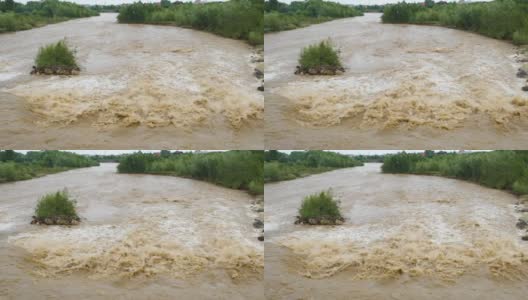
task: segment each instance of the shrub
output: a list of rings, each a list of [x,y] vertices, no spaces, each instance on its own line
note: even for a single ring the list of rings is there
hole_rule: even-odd
[[[269,163],[265,163],[264,168],[264,175],[265,181],[270,182],[277,181],[281,180],[279,173],[279,163],[277,162],[271,162]]]
[[[512,188],[513,192],[517,194],[528,194],[528,177],[522,177],[522,178],[515,181]]]
[[[146,4],[139,2],[128,5],[125,5],[120,9],[118,17],[118,22],[123,23],[142,23],[146,21],[148,14],[155,10],[155,6]]]
[[[253,194],[254,195],[260,195],[264,193],[264,185],[262,181],[260,180],[254,180],[250,182],[248,188],[249,193]]]
[[[338,68],[342,67],[340,59],[337,51],[333,47],[329,39],[316,44],[310,45],[306,47],[302,50],[300,55],[299,62],[301,68],[306,69],[314,68],[319,67],[334,67]]]
[[[264,43],[264,36],[262,32],[257,32],[253,31],[249,33],[249,35],[248,42],[252,45],[260,45]]]
[[[0,182],[6,182],[22,180],[30,179],[32,177],[27,169],[27,168],[18,165],[14,162],[0,162]]]
[[[404,2],[401,3],[393,4],[385,6],[382,17],[382,21],[385,23],[408,23],[413,21],[415,14],[420,11],[424,11],[422,10],[426,9],[419,4],[408,4]]]
[[[304,199],[299,210],[299,214],[301,218],[307,220],[312,218],[321,219],[325,218],[331,220],[341,219],[342,218],[338,204],[333,198],[330,191],[324,191],[319,193],[313,194],[306,197]]]
[[[35,60],[36,68],[60,67],[73,69],[78,68],[74,53],[67,45],[65,39],[54,44],[51,44],[41,48],[40,49]]]
[[[521,45],[528,44],[528,27],[525,27],[525,28],[515,31],[513,35],[513,43],[517,45]]]
[[[41,219],[63,217],[73,219],[79,219],[75,209],[75,202],[69,198],[69,196],[66,190],[58,191],[59,192],[47,194],[40,199],[35,210],[35,214],[37,218]]]

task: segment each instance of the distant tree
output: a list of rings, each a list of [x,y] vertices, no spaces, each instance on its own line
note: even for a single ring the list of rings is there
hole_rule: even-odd
[[[13,161],[17,158],[17,154],[15,151],[11,150],[0,151],[0,161],[4,161],[2,162],[9,161]]]
[[[16,6],[16,4],[14,0],[6,0],[4,1],[0,1],[0,11],[14,11]]]
[[[160,2],[160,6],[163,7],[165,7],[166,8],[171,6],[171,4],[170,0],[161,0]]]
[[[435,153],[433,150],[425,150],[424,155],[425,153],[425,157],[432,157],[436,154]]]
[[[433,7],[435,3],[434,4],[434,0],[425,0],[425,2],[424,2],[426,7]]]
[[[269,0],[265,5],[266,11],[277,11],[279,6],[279,1],[277,0]]]
[[[169,157],[171,154],[169,150],[161,150],[160,155],[162,157]]]

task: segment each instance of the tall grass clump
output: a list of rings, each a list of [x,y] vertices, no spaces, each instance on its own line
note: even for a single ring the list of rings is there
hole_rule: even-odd
[[[299,216],[296,222],[297,223],[315,225],[330,225],[341,224],[343,220],[337,201],[333,199],[333,197],[330,191],[324,191],[319,193],[313,194],[308,196],[303,199],[299,212]]]
[[[53,68],[79,69],[75,56],[74,51],[69,48],[65,40],[62,40],[56,43],[48,45],[40,48],[35,60],[35,64],[38,69]]]
[[[75,201],[70,199],[68,191],[64,190],[47,194],[38,201],[35,211],[35,216],[32,222],[34,224],[59,225],[66,225],[77,224],[80,218],[78,216],[75,207]]]
[[[299,60],[301,67],[306,69],[324,66],[341,67],[341,62],[338,53],[332,45],[330,40],[326,40],[316,44],[310,45],[304,48],[301,52]]]
[[[70,50],[65,40],[61,40],[55,44],[51,44],[40,48],[35,60],[35,65],[30,73],[32,74],[59,75],[79,75],[80,69],[76,61],[75,55],[73,50]]]

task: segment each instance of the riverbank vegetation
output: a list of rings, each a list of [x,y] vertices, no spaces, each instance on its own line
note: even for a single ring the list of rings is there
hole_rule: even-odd
[[[441,176],[471,181],[488,187],[497,189],[508,190],[518,194],[528,194],[528,151],[510,151],[502,150],[498,151],[460,154],[452,153],[435,154],[426,156],[420,154],[402,153],[386,156],[382,168],[383,173],[400,173],[433,175]]]
[[[353,7],[335,2],[319,0],[294,1],[289,4],[283,3],[276,0],[265,1],[264,8],[264,32],[272,32],[288,30],[329,21],[341,18],[353,17],[362,15],[362,12]]]
[[[425,5],[404,2],[385,6],[382,21],[385,23],[404,23],[438,25],[475,32],[490,37],[498,39],[509,40],[518,45],[524,44],[528,44],[528,2],[524,0],[497,0],[489,2],[469,3],[449,3],[443,2],[435,3],[431,0],[427,0]]]
[[[57,225],[75,225],[79,223],[80,219],[77,214],[75,207],[75,201],[71,200],[68,191],[64,190],[53,193],[47,194],[38,201],[35,211],[35,215],[31,223],[34,224]]]
[[[324,40],[319,43],[308,46],[302,49],[299,59],[299,65],[294,74],[323,75],[335,75],[340,72],[344,72],[340,58],[339,53],[332,44],[330,40]]]
[[[53,74],[62,75],[69,75],[78,74],[79,70],[80,70],[75,57],[74,51],[69,48],[65,40],[63,40],[56,43],[45,46],[40,48],[35,59],[35,67],[31,74],[45,74],[49,75]]]
[[[294,151],[289,154],[275,150],[265,151],[264,158],[264,182],[271,182],[289,180],[314,174],[321,173],[341,168],[356,167],[364,164],[351,157],[334,152],[322,151]]]
[[[299,215],[294,224],[324,225],[343,225],[344,219],[341,214],[337,201],[333,199],[331,191],[324,191],[319,193],[313,194],[308,196],[303,199],[301,206],[299,210]]]
[[[263,44],[263,19],[262,15],[263,7],[263,2],[260,0],[231,0],[225,2],[203,3],[198,4],[177,2],[161,1],[161,5],[155,4],[148,4],[139,2],[128,5],[123,5],[119,12],[118,19],[119,23],[140,23],[177,26],[196,29],[211,32],[229,38],[245,40],[254,45]]]
[[[98,12],[77,4],[69,2],[54,0],[31,1],[24,4],[15,2],[11,0],[0,1],[0,33],[27,30],[33,28],[77,18],[89,17],[98,15]]]
[[[78,168],[95,166],[99,163],[87,157],[73,153],[58,151],[30,151],[25,154],[19,153],[12,150],[0,151],[0,183],[7,182],[31,179],[32,178]]]
[[[170,175],[189,178],[206,181],[229,188],[246,190],[252,194],[263,194],[263,151],[233,151],[201,153],[187,153],[163,151],[159,154],[136,153],[131,155],[127,155],[121,158],[118,167],[119,173],[143,173],[163,175]]]

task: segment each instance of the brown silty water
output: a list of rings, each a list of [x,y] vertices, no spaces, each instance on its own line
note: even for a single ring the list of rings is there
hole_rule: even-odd
[[[510,43],[459,30],[429,26],[382,24],[380,20],[381,14],[369,13],[364,16],[333,21],[300,29],[265,35],[266,126],[265,139],[270,149],[341,148],[369,149],[383,147],[392,149],[404,144],[410,146],[446,147],[450,145],[468,148],[522,148],[527,146],[527,93],[521,90],[526,80],[515,77],[520,64],[516,61],[518,49]],[[329,38],[339,50],[346,73],[336,76],[302,76],[293,74],[302,48]]]
[[[515,211],[516,197],[508,193],[457,180],[430,176],[381,174],[380,164],[366,164],[365,166],[334,171],[285,182],[265,184],[265,229],[266,233],[265,282],[267,299],[507,299],[524,299],[528,289],[525,284],[528,273],[528,243],[521,240],[521,233],[515,226],[518,217]],[[331,188],[340,205],[346,224],[339,226],[313,226],[293,224],[302,200],[305,196]]]
[[[75,170],[25,181],[0,185],[1,196],[0,205],[0,299],[55,299],[72,297],[87,299],[263,299],[263,244],[256,239],[260,233],[251,226],[255,214],[251,208],[252,198],[245,192],[223,188],[203,182],[167,176],[116,174],[116,164],[103,164],[99,167]],[[77,202],[78,212],[82,219],[80,226],[50,226],[28,225],[37,201],[43,194],[66,188]]]
[[[225,38],[204,32],[170,26],[117,24],[116,14],[103,14],[98,17],[74,20],[27,31],[0,35],[0,118],[4,129],[0,135],[0,145],[4,148],[80,148],[84,146],[94,148],[111,148],[128,147],[133,140],[135,145],[146,149],[170,146],[223,149],[233,147],[255,149],[262,145],[263,94],[256,89],[261,83],[253,75],[252,57],[254,50],[244,42]],[[81,76],[33,76],[29,74],[39,47],[64,39],[75,49],[81,69]]]

